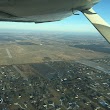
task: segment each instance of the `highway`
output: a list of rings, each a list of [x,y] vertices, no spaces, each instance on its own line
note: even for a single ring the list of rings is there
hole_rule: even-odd
[[[104,64],[102,65],[99,64],[89,60],[80,60],[75,62],[80,63],[88,66],[96,69],[104,72],[105,73],[110,74],[110,70],[109,67],[108,67],[105,65]]]

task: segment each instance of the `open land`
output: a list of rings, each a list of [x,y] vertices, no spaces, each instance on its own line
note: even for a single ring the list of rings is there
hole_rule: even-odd
[[[0,33],[0,110],[110,110],[110,50],[110,46],[105,40],[100,38],[101,36],[97,37],[87,36],[79,36],[72,33],[45,32],[11,32],[7,33]]]
[[[83,37],[78,39],[76,35],[74,39],[74,35],[65,35],[65,33],[59,34],[57,36],[57,33],[45,33],[44,31],[42,35],[42,32],[35,33],[25,34],[19,33],[15,35],[10,33],[4,34],[2,33],[0,36],[0,65],[6,65],[17,64],[36,63],[44,62],[44,60],[49,59],[52,61],[67,60],[71,60],[88,59],[101,58],[107,56],[109,56],[110,50],[110,48],[106,46],[106,47],[102,45],[102,48],[100,45],[102,44],[98,44],[98,42],[89,40],[83,40]],[[98,52],[97,48],[101,48],[100,49]],[[92,45],[91,48],[88,47],[90,46],[88,45]],[[86,42],[90,44],[84,44],[86,43]],[[90,49],[87,49],[86,46],[89,48]],[[96,42],[96,44],[92,44],[95,43]],[[103,49],[104,48],[106,49]],[[105,52],[106,51],[108,52]]]

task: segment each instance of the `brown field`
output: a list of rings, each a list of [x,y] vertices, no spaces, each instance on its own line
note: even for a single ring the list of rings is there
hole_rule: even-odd
[[[45,33],[47,34],[34,35],[28,36],[30,35],[24,35],[20,34],[17,39],[19,39],[20,40],[16,40],[16,38],[15,34],[12,34],[12,37],[7,38],[15,41],[12,41],[8,42],[8,39],[4,44],[1,40],[0,46],[0,65],[5,65],[18,64],[35,63],[43,62],[45,58],[48,58],[53,61],[62,60],[74,60],[85,59],[102,58],[106,56],[109,56],[109,54],[95,51],[82,49],[69,46],[69,42],[74,43],[74,37],[69,40],[64,39],[60,38],[56,38],[57,34],[53,35],[53,36],[49,34]],[[80,43],[78,44],[83,43],[83,39],[78,41]],[[88,42],[87,40],[86,44]],[[2,38],[4,38],[3,36]],[[20,39],[21,37],[21,41]],[[7,52],[8,50],[8,54]],[[0,38],[1,39],[1,36]]]

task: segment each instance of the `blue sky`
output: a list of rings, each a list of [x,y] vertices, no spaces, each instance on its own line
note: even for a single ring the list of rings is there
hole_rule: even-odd
[[[78,12],[79,13],[81,14],[78,16],[72,16],[65,19],[61,21],[50,23],[43,23],[39,24],[29,23],[21,23],[5,22],[0,22],[0,28],[3,29],[27,29],[42,30],[53,30],[51,31],[55,30],[58,31],[58,30],[62,31],[66,31],[70,32],[68,31],[77,32],[82,32],[82,33],[84,32],[97,33],[96,29],[95,29],[85,17],[82,13]],[[95,11],[98,12],[110,25],[110,10],[109,12],[110,6],[110,0],[101,0],[101,2],[95,6],[94,7]]]

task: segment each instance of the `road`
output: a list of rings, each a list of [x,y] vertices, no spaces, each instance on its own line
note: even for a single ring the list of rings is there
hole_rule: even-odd
[[[108,69],[109,67],[102,65],[99,64],[89,60],[80,60],[75,62],[80,63],[88,66],[96,69],[104,72],[105,73],[110,74],[110,69]]]
[[[27,77],[17,66],[13,65],[13,69],[14,67],[15,69],[19,74],[20,72],[21,77],[23,77],[25,81],[26,79],[28,82],[28,78]]]

